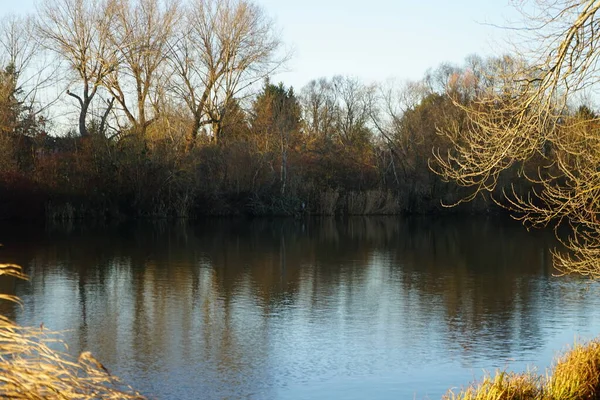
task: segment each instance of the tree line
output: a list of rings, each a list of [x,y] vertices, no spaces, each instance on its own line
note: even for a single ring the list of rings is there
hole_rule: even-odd
[[[443,212],[472,193],[451,182],[439,169],[439,155],[452,150],[458,136],[439,134],[470,126],[467,108],[486,92],[502,90],[508,70],[518,70],[521,61],[515,57],[468,57],[462,66],[443,64],[427,73],[417,82],[368,84],[347,75],[315,79],[299,90],[271,81],[289,58],[272,20],[262,8],[249,0],[43,0],[33,16],[7,16],[0,22],[0,155],[0,218],[101,219],[116,217],[194,217],[205,215],[397,214]],[[535,184],[518,179],[526,160],[503,171],[492,191],[452,211],[487,212],[497,210],[495,199],[509,187],[523,194]],[[528,168],[535,169],[548,160],[541,158],[527,161]]]

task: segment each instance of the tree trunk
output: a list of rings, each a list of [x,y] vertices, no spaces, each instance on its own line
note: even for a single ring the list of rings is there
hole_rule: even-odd
[[[89,105],[89,101],[86,101],[82,103],[79,117],[79,132],[82,137],[86,137],[90,134],[89,133],[87,129],[86,122],[87,113]]]
[[[186,142],[187,140],[186,147],[186,151],[192,151],[195,146],[198,131],[199,131],[201,124],[200,118],[194,117],[194,119],[192,127],[188,133]]]
[[[282,130],[281,135],[281,157],[282,157],[280,174],[281,186],[281,195],[284,196],[286,191],[287,171],[287,145],[284,132]]]

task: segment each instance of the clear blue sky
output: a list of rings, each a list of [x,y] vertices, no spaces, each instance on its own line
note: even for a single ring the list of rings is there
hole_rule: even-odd
[[[468,55],[474,53],[489,55],[502,52],[503,40],[509,34],[506,30],[495,28],[488,24],[506,25],[506,19],[515,19],[518,14],[507,0],[309,0],[298,1],[261,0],[261,4],[275,18],[282,30],[284,41],[295,47],[295,56],[290,64],[291,72],[279,76],[287,83],[298,85],[318,77],[339,74],[356,76],[366,81],[382,81],[388,78],[407,79],[418,79],[422,77],[426,69],[447,61],[459,63]]]
[[[337,74],[355,76],[366,82],[382,81],[388,78],[405,79],[420,79],[427,68],[436,66],[443,62],[460,63],[468,54],[477,53],[483,55],[500,54],[503,50],[503,41],[509,32],[485,24],[505,25],[507,19],[516,19],[517,15],[509,0],[284,0],[257,0],[269,15],[275,19],[285,44],[294,49],[294,56],[288,66],[289,71],[278,75],[273,79],[299,88],[312,79],[332,76]],[[35,0],[1,0],[0,14],[33,12]]]

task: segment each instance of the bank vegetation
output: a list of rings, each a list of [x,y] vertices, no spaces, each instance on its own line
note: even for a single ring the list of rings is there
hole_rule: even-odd
[[[447,400],[573,400],[596,399],[600,396],[600,343],[597,339],[586,343],[575,344],[573,348],[558,357],[550,370],[546,375],[540,375],[533,372],[513,373],[501,371],[485,377],[479,382],[459,391],[449,391],[442,399]]]
[[[502,190],[516,186],[519,193],[527,193],[533,184],[518,178],[522,168],[536,169],[548,161],[543,159],[529,160],[504,171],[492,191],[454,209],[445,208],[470,195],[470,191],[433,172],[430,167],[434,149],[443,153],[455,144],[454,139],[439,133],[471,124],[465,108],[490,91],[502,90],[507,72],[515,70],[522,61],[517,57],[507,56],[486,59],[472,55],[460,66],[444,64],[426,72],[420,81],[397,83],[366,83],[349,76],[317,77],[302,88],[293,88],[273,81],[290,56],[268,12],[249,0],[43,0],[33,15],[3,17],[0,27],[0,218],[95,219],[134,217],[161,218],[192,218],[204,215],[307,215],[429,213],[452,212],[479,213],[499,211],[491,196],[501,197]]]

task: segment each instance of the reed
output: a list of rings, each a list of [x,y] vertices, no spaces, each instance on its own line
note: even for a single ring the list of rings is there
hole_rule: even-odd
[[[543,376],[532,373],[517,374],[502,372],[497,372],[493,377],[489,375],[483,378],[481,382],[473,384],[457,393],[450,391],[442,398],[446,400],[589,400],[600,399],[600,341],[596,339],[585,344],[576,344],[569,350],[557,358],[551,369]]]
[[[318,209],[317,213],[321,215],[335,215],[337,207],[338,200],[340,196],[339,192],[335,190],[327,190],[321,192],[318,197]]]
[[[503,372],[497,372],[494,376],[488,375],[480,382],[472,385],[455,394],[451,391],[442,398],[446,400],[526,400],[541,399],[540,394],[540,378],[534,374],[530,373],[524,374],[518,374]]]
[[[347,207],[347,211],[349,215],[391,215],[399,213],[400,209],[398,205],[398,200],[394,194],[390,191],[376,190],[367,190],[369,191],[355,192],[349,192],[346,197]]]
[[[84,352],[77,358],[55,349],[60,346],[66,349],[66,345],[60,340],[60,335],[40,327],[33,328],[20,326],[4,316],[0,316],[0,398],[21,399],[61,399],[65,400],[78,399],[145,399],[142,395],[123,384],[115,377],[89,352]],[[20,267],[12,264],[0,264],[0,274],[25,279]],[[19,302],[15,296],[0,295],[0,299]]]
[[[562,356],[558,358],[552,369],[545,386],[544,395],[544,399],[555,400],[596,399],[600,399],[600,341],[597,339],[584,344],[576,344]]]

